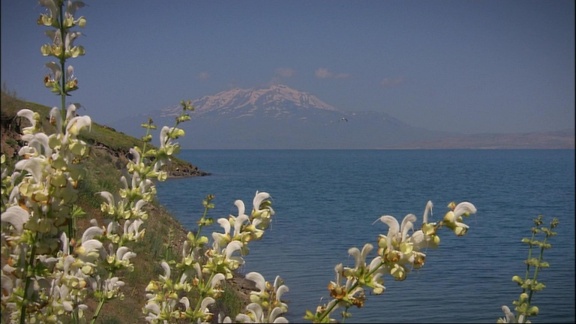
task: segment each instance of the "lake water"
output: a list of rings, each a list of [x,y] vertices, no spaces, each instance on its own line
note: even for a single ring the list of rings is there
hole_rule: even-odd
[[[559,219],[558,235],[551,240],[553,248],[545,251],[544,258],[552,267],[542,271],[538,277],[547,287],[535,294],[532,302],[540,308],[540,314],[532,322],[575,322],[575,150],[248,150],[184,150],[178,156],[213,174],[207,177],[172,179],[157,185],[159,201],[189,229],[193,229],[202,212],[202,199],[208,194],[214,194],[216,207],[209,215],[216,219],[238,213],[233,201],[242,199],[249,210],[256,190],[271,193],[276,214],[262,241],[252,242],[242,272],[259,271],[270,282],[279,274],[291,290],[284,296],[289,305],[288,320],[301,323],[306,309],[314,310],[329,298],[327,284],[335,279],[334,266],[339,263],[353,267],[354,261],[346,252],[353,246],[361,248],[367,241],[375,245],[378,234],[387,234],[386,224],[373,222],[383,215],[392,215],[400,220],[408,213],[417,214],[419,224],[427,200],[435,203],[432,221],[442,219],[449,201],[471,201],[479,211],[465,222],[471,226],[467,236],[457,237],[447,230],[440,231],[441,243],[438,249],[428,250],[426,265],[401,283],[385,277],[386,292],[380,296],[368,295],[364,309],[351,308],[352,316],[347,322],[437,322],[476,322],[493,323],[502,316],[501,305],[508,305],[511,309],[521,290],[510,278],[514,275],[524,276],[528,248],[519,240],[530,236],[534,218],[542,213],[547,224],[554,216]],[[216,223],[211,231],[222,231]]]

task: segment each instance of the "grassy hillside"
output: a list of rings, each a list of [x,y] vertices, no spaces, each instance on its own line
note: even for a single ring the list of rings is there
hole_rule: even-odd
[[[145,320],[141,310],[145,303],[145,288],[151,279],[156,279],[161,272],[158,261],[170,255],[179,255],[180,245],[185,239],[187,232],[180,223],[165,211],[158,202],[149,207],[151,215],[146,223],[146,239],[132,248],[138,255],[133,261],[135,270],[130,273],[126,273],[120,278],[126,282],[124,300],[116,300],[105,305],[98,322],[105,323],[141,323]],[[134,146],[142,146],[142,141],[118,132],[104,125],[93,124],[91,132],[82,134],[82,139],[92,145],[89,159],[85,161],[86,178],[80,185],[80,197],[78,203],[87,214],[79,223],[77,231],[82,233],[91,218],[98,219],[99,224],[103,224],[100,208],[101,198],[96,197],[93,193],[104,190],[114,192],[119,188],[120,171],[126,164],[128,150]],[[19,128],[25,127],[23,118],[16,118],[17,111],[26,107],[41,114],[45,131],[49,134],[51,126],[48,122],[49,107],[21,100],[2,90],[1,103],[1,150],[8,158],[8,163],[14,163],[18,157],[17,153],[20,146]],[[199,170],[188,162],[176,159],[168,168],[169,174],[175,174],[169,170],[178,170],[178,175],[199,176],[208,174]],[[227,286],[227,305],[220,305],[219,307],[239,308],[243,299],[234,288]],[[198,200],[197,205],[191,207],[201,210],[202,202]],[[89,305],[92,312],[96,304],[92,301]]]

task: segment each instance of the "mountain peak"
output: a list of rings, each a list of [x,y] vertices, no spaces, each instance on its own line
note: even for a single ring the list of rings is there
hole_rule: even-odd
[[[251,93],[251,98],[250,103],[255,104],[260,103],[265,105],[268,104],[272,104],[285,101],[290,102],[297,106],[304,108],[313,108],[333,111],[337,109],[324,102],[315,96],[305,92],[299,91],[282,84],[273,84],[267,87],[256,89],[248,89]]]
[[[272,84],[261,87],[245,89],[235,88],[217,93],[213,95],[208,95],[192,101],[196,113],[201,114],[216,111],[228,111],[245,110],[252,111],[263,108],[276,108],[295,107],[305,109],[318,109],[326,111],[337,111],[337,109],[321,100],[315,96],[305,92],[299,91],[282,84]],[[164,116],[172,115],[178,111],[178,108],[167,108],[162,110]]]

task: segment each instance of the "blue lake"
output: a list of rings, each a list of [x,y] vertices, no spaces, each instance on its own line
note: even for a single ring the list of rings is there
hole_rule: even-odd
[[[375,245],[378,234],[386,234],[389,228],[381,222],[373,224],[381,215],[392,215],[400,220],[408,213],[417,214],[419,223],[427,201],[432,200],[435,206],[432,221],[442,219],[449,202],[471,201],[479,212],[465,221],[471,228],[465,237],[457,237],[447,230],[440,231],[441,243],[438,249],[427,251],[426,265],[401,283],[385,277],[386,292],[380,296],[368,295],[364,309],[351,308],[352,316],[347,322],[427,322],[474,322],[493,323],[502,316],[501,305],[508,305],[511,309],[521,290],[510,278],[514,275],[524,276],[528,247],[519,240],[530,236],[534,218],[543,214],[547,224],[554,216],[559,219],[558,235],[551,240],[553,248],[545,251],[544,259],[552,265],[538,276],[547,287],[533,296],[533,303],[540,308],[540,313],[532,322],[575,322],[575,150],[239,150],[184,150],[178,156],[213,174],[207,177],[173,179],[157,184],[159,201],[189,229],[193,230],[203,211],[202,200],[208,194],[214,194],[216,207],[209,216],[216,219],[238,213],[233,201],[242,199],[249,210],[256,190],[271,193],[276,214],[262,241],[252,242],[242,272],[258,271],[270,282],[279,274],[291,290],[284,296],[289,305],[288,320],[301,323],[306,309],[312,310],[329,300],[327,284],[335,279],[334,266],[339,263],[353,267],[354,261],[346,252],[353,246],[360,248],[367,242]],[[216,223],[211,230],[222,231]]]

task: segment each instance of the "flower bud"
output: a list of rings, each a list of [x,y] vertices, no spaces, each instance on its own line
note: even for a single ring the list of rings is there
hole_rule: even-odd
[[[86,19],[82,16],[76,21],[76,24],[80,27],[84,28],[87,22]]]
[[[83,266],[81,270],[83,274],[88,275],[92,274],[93,272],[93,268],[90,266],[86,265],[84,266]]]
[[[513,281],[519,284],[519,285],[523,284],[523,280],[517,275],[516,275],[512,277],[512,281]]]
[[[446,213],[443,219],[446,222],[450,223],[454,223],[455,219],[455,215],[453,211],[450,211]]]
[[[464,236],[467,232],[467,228],[458,226],[454,228],[454,233],[458,236]]]
[[[198,239],[197,244],[199,244],[200,245],[208,243],[209,240],[208,239],[206,236],[202,236]]]
[[[378,238],[378,244],[379,248],[385,249],[387,246],[387,240],[385,236],[380,235]]]

